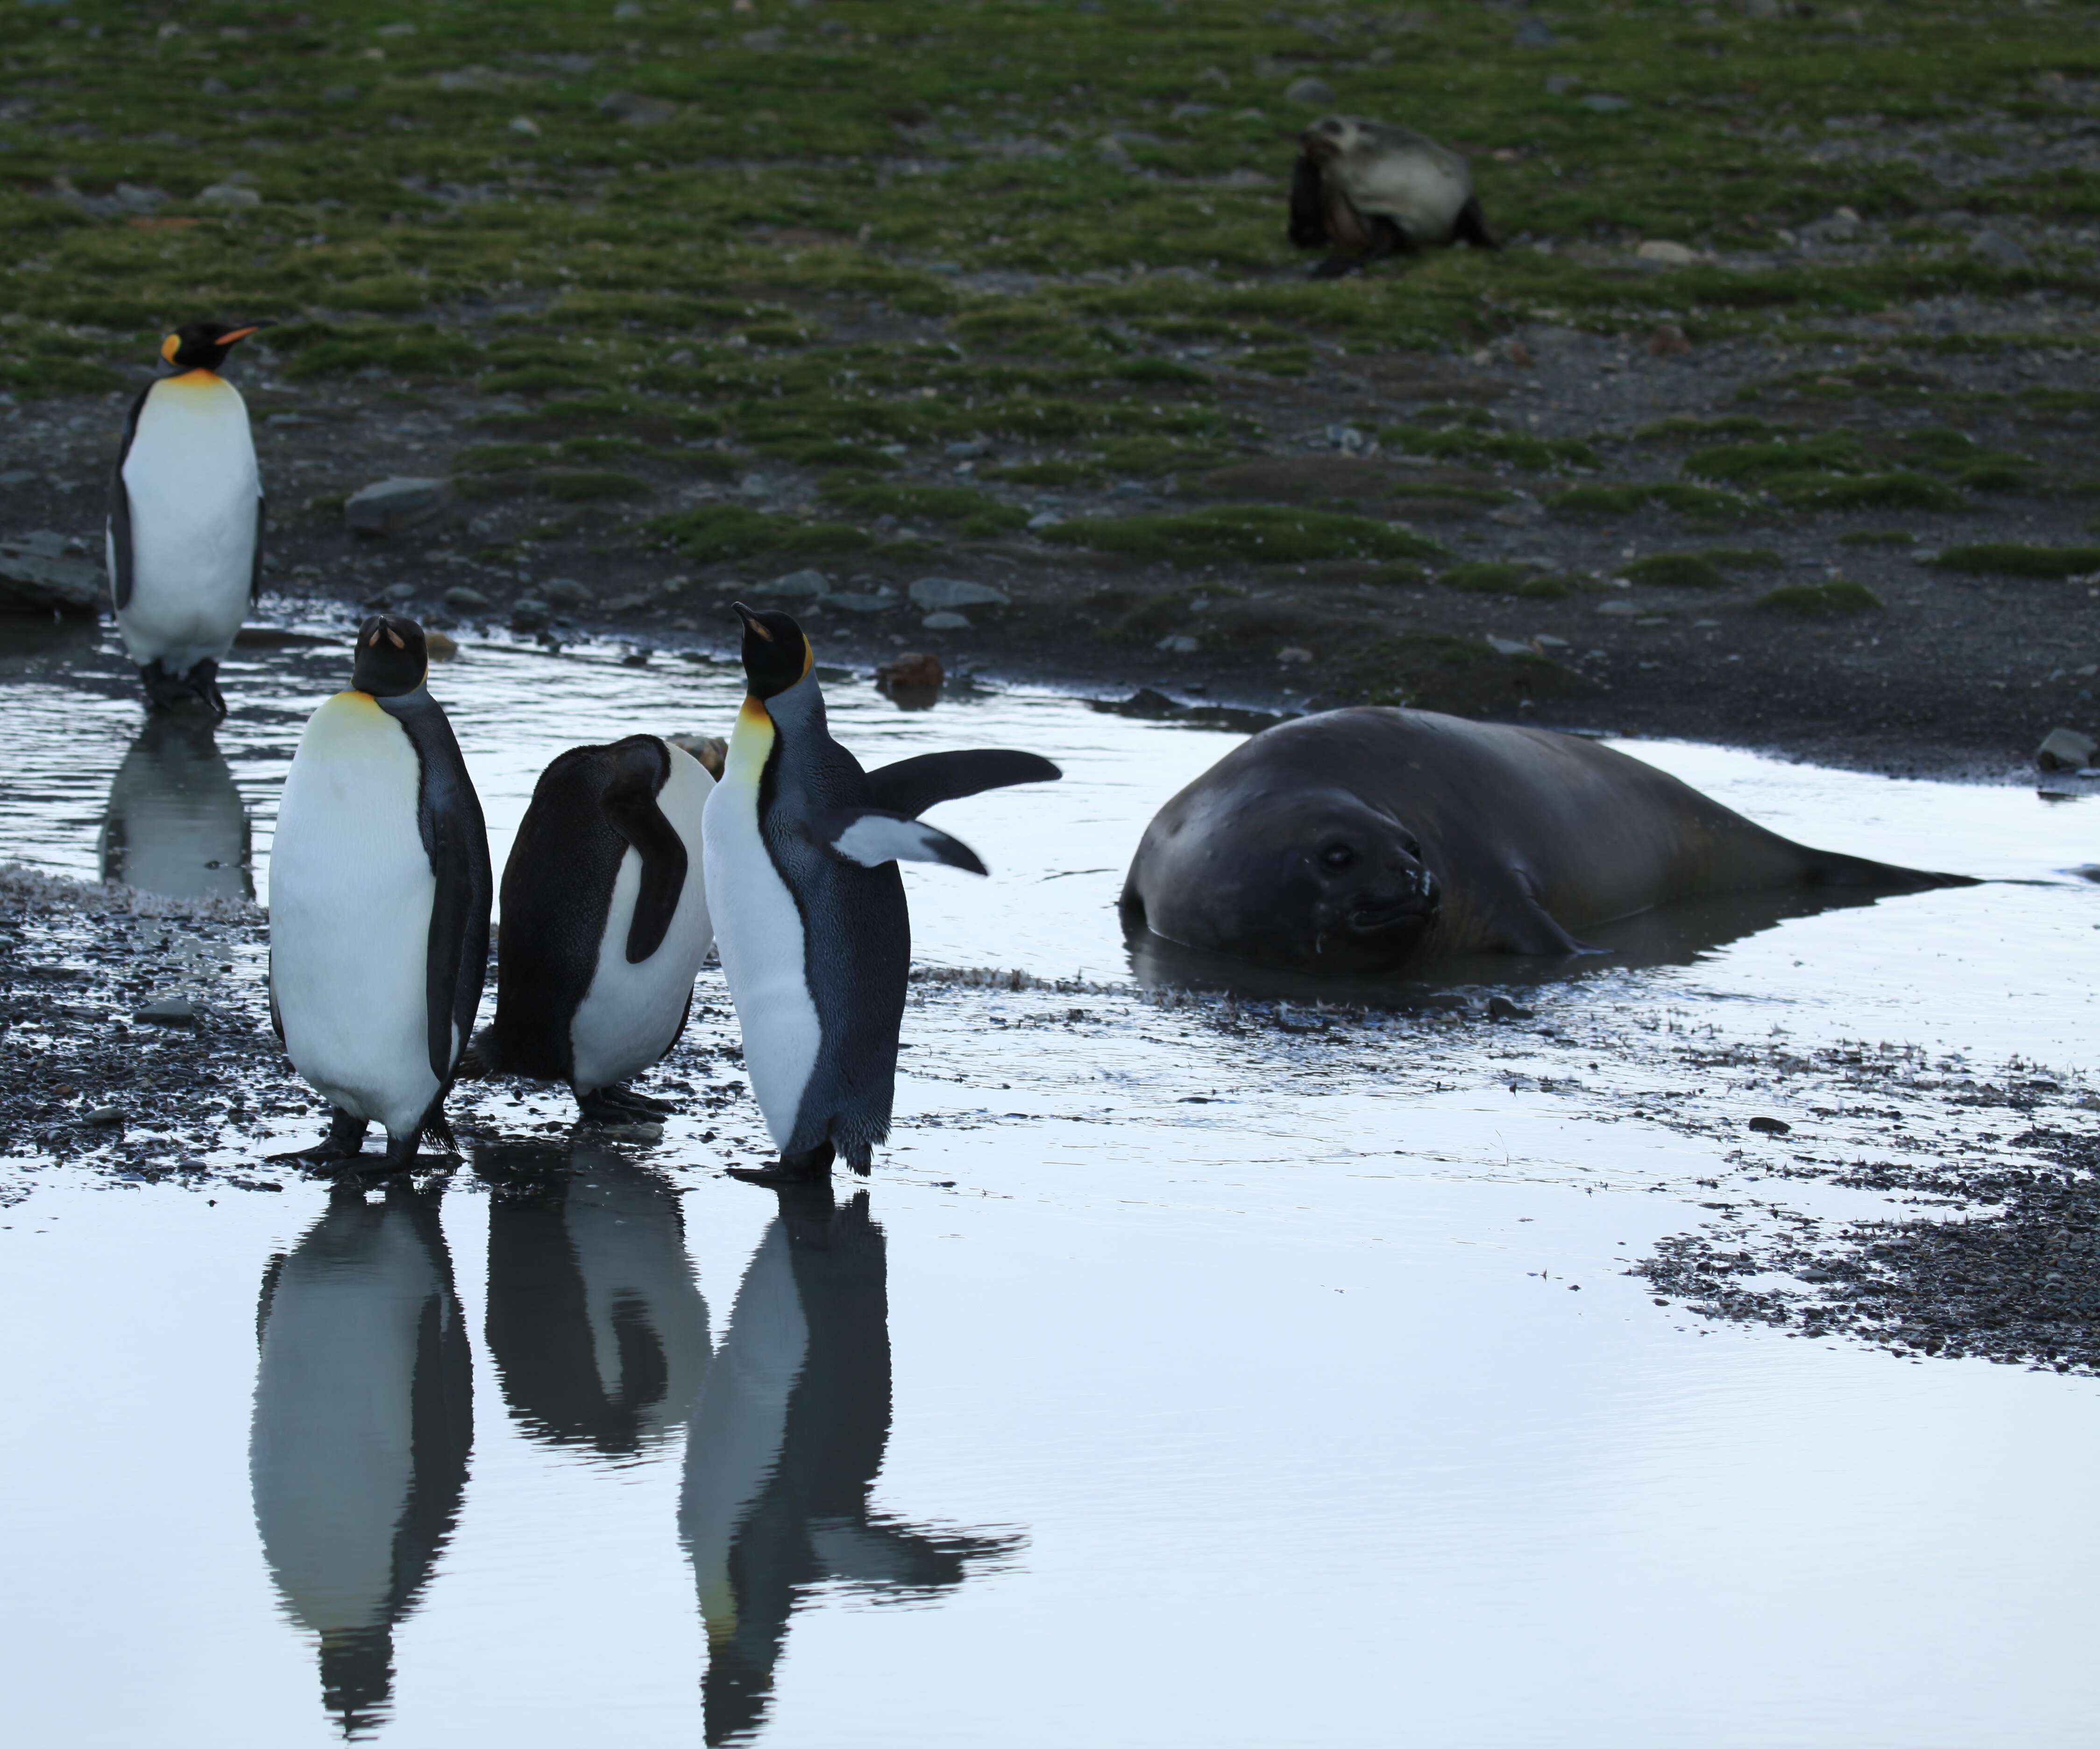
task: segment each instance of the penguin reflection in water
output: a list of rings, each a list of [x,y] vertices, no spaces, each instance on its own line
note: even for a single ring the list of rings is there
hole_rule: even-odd
[[[486,1336],[511,1413],[533,1438],[557,1446],[587,1448],[609,1458],[631,1458],[683,1431],[708,1367],[712,1351],[708,1308],[692,1274],[678,1190],[659,1175],[602,1146],[527,1142],[477,1146],[474,1169],[490,1189]]]
[[[215,676],[261,584],[264,501],[246,408],[240,392],[219,374],[232,347],[267,325],[187,324],[164,339],[161,355],[174,372],[149,382],[130,409],[111,484],[106,534],[108,565],[118,629],[154,709],[165,709],[193,696],[222,719],[227,711]]]
[[[377,1204],[340,1191],[291,1254],[273,1258],[263,1280],[258,1317],[259,1356],[250,1449],[252,1499],[265,1557],[289,1618],[318,1640],[323,1700],[348,1738],[374,1726],[385,1712],[393,1678],[393,1630],[412,1610],[457,1517],[472,1443],[471,1361],[439,1216],[440,1190],[418,1192],[403,1182]]]
[[[1013,1553],[1021,1540],[1014,1535],[914,1527],[874,1510],[869,1498],[882,1464],[893,1414],[885,1234],[871,1217],[865,1190],[835,1208],[828,1185],[804,1182],[780,1190],[780,1211],[754,1252],[690,1423],[679,1515],[680,1536],[692,1561],[709,1655],[703,1686],[704,1739],[711,1746],[743,1740],[763,1723],[791,1614],[806,1601],[847,1588],[878,1601],[926,1601]]]
[[[297,1069],[333,1106],[329,1134],[313,1148],[276,1158],[307,1164],[346,1166],[358,1159],[367,1124],[377,1120],[389,1137],[382,1170],[407,1170],[424,1135],[452,1148],[443,1107],[473,1023],[485,978],[492,884],[483,815],[447,718],[428,691],[425,633],[413,620],[374,615],[359,631],[351,688],[325,701],[307,725],[285,781],[270,865],[271,1022]]]
[[[701,867],[702,813],[715,781],[690,753],[654,735],[636,735],[609,745],[577,747],[559,755],[540,777],[504,871],[496,1018],[474,1043],[483,1071],[568,1082],[585,1120],[615,1124],[656,1120],[673,1108],[621,1084],[665,1057],[683,1033],[695,979],[714,939]]]
[[[729,743],[722,779],[708,798],[704,820],[705,879],[716,916],[721,961],[739,1018],[752,1087],[780,1157],[771,1166],[732,1170],[753,1182],[785,1183],[825,1177],[837,1155],[863,1176],[889,1128],[898,1037],[910,967],[909,919],[898,859],[937,862],[982,876],[986,867],[967,846],[915,818],[929,806],[995,788],[1059,778],[1058,767],[1033,753],[990,749],[924,754],[868,773],[830,736],[810,642],[792,617],[735,604],[744,626],[742,655],[749,690]]]
[[[253,899],[249,823],[246,807],[210,724],[193,716],[157,714],[149,718],[126,753],[113,779],[99,844],[101,879],[170,897]]]

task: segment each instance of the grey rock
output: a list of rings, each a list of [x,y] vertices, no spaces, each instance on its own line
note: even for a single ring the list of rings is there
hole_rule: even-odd
[[[953,610],[977,605],[1006,606],[1011,599],[1004,592],[991,585],[965,580],[939,577],[923,577],[911,584],[908,594],[915,605],[926,610]]]
[[[2016,241],[1996,229],[1986,228],[1977,232],[1970,240],[1970,252],[1994,265],[2008,270],[2025,268],[2032,265],[2032,258],[2027,250]]]
[[[923,628],[933,631],[960,630],[971,629],[971,621],[962,613],[943,610],[929,613],[923,617],[921,623]]]
[[[550,611],[547,603],[539,598],[527,597],[520,598],[513,604],[510,623],[512,629],[523,633],[534,632],[544,629],[549,622]]]
[[[668,121],[678,113],[678,105],[673,101],[620,90],[608,94],[598,101],[598,110],[620,124],[632,126],[652,126]]]
[[[755,51],[769,53],[777,51],[782,46],[785,33],[780,27],[770,27],[743,33],[741,39],[743,46]]]
[[[1542,20],[1535,17],[1527,16],[1519,21],[1514,35],[1514,46],[1525,50],[1555,46],[1558,40],[1550,28]]]
[[[887,594],[878,594],[854,592],[842,592],[825,597],[825,606],[854,613],[863,613],[883,611],[894,605],[894,595]]]
[[[1518,656],[1534,653],[1530,645],[1523,642],[1494,634],[1489,634],[1484,639],[1489,647],[1497,653],[1507,656]]]
[[[86,1115],[85,1122],[93,1127],[115,1127],[122,1125],[125,1121],[125,1114],[121,1107],[112,1105],[104,1105],[94,1109]]]
[[[1163,652],[1179,654],[1192,654],[1201,649],[1200,640],[1192,634],[1168,634],[1157,641],[1155,648]]]
[[[1592,93],[1577,99],[1582,106],[1595,113],[1609,113],[1624,111],[1630,107],[1630,100],[1617,95],[1604,93]]]
[[[63,537],[43,537],[47,532],[42,531],[19,540],[0,542],[0,613],[60,614],[70,616],[91,616],[97,612],[105,591],[102,568],[86,561],[62,556],[50,549],[55,541],[62,550]]]
[[[1633,602],[1626,600],[1611,600],[1599,604],[1595,611],[1599,616],[1605,616],[1630,618],[1636,616],[1641,611]]]
[[[2066,727],[2053,730],[2041,744],[2036,754],[2036,765],[2044,771],[2082,768],[2093,763],[2096,751],[2100,751],[2100,744],[2090,735]]]
[[[1548,76],[1544,83],[1544,88],[1548,95],[1555,96],[1563,95],[1579,87],[1583,82],[1578,76],[1565,73],[1558,73]]]
[[[262,196],[253,188],[230,183],[220,183],[206,187],[195,197],[197,204],[220,208],[230,211],[253,209],[262,205]]]
[[[576,580],[558,578],[549,581],[540,590],[540,596],[554,608],[559,611],[572,611],[582,607],[590,600],[590,593],[586,586]]]
[[[453,613],[467,614],[485,612],[491,604],[488,598],[480,591],[465,585],[457,585],[445,591],[441,599],[444,607]]]
[[[388,586],[382,593],[384,599],[391,603],[404,604],[413,601],[419,593],[416,585],[407,582],[400,582]]]
[[[1335,93],[1330,86],[1318,78],[1308,75],[1297,79],[1288,86],[1284,95],[1286,102],[1309,107],[1319,107],[1332,104],[1335,100]]]
[[[451,501],[452,492],[448,479],[395,476],[364,487],[345,501],[346,521],[354,533],[374,539],[415,527],[441,514]]]
[[[1055,510],[1044,510],[1037,512],[1030,519],[1026,525],[1028,531],[1035,532],[1058,524],[1064,519],[1061,515]]]
[[[983,438],[973,438],[949,444],[945,449],[945,455],[952,459],[973,459],[982,457],[989,452],[990,445]]]
[[[1507,996],[1496,995],[1490,996],[1487,1006],[1487,1014],[1491,1022],[1533,1018],[1533,1011],[1520,1006]]]
[[[1790,1124],[1779,1119],[1762,1115],[1749,1119],[1747,1126],[1750,1130],[1761,1133],[1780,1136],[1789,1134],[1792,1128]]]
[[[779,576],[765,587],[766,594],[782,599],[817,599],[827,596],[831,589],[830,579],[821,570],[806,568]]]
[[[143,1022],[170,1027],[188,1027],[196,1024],[197,1015],[194,1005],[187,998],[178,996],[164,996],[153,997],[134,1013],[134,1020]]]

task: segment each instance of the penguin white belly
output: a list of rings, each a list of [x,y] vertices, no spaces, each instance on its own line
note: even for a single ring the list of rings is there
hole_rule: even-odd
[[[411,1136],[440,1089],[429,1054],[428,941],[436,883],[419,831],[420,760],[404,729],[366,694],[345,691],[326,702],[308,723],[285,782],[270,868],[271,978],[288,1053],[302,1075],[337,1107],[382,1124],[391,1137]]]
[[[238,391],[218,377],[201,373],[157,382],[145,400],[121,472],[130,510],[132,585],[129,603],[116,616],[128,653],[140,665],[158,660],[171,672],[185,673],[199,660],[223,657],[240,627],[252,585],[260,479],[246,410]],[[116,566],[112,537],[109,558],[112,576]]]
[[[1406,152],[1375,157],[1365,174],[1343,180],[1346,191],[1360,210],[1393,218],[1412,238],[1432,241],[1445,234],[1470,191],[1463,174],[1423,152]]]
[[[307,1629],[322,1633],[386,1625],[394,1603],[395,1530],[409,1504],[415,1479],[411,1395],[420,1326],[427,1301],[443,1285],[406,1217],[389,1216],[376,1240],[368,1236],[352,1257],[294,1254],[278,1279],[262,1333],[251,1442],[251,1478],[256,1518],[268,1562],[293,1613]]]
[[[742,1031],[747,1072],[774,1145],[784,1149],[793,1133],[803,1094],[817,1062],[822,1030],[808,982],[805,937],[800,911],[762,841],[758,815],[759,779],[773,740],[770,722],[748,709],[739,722],[724,776],[709,797],[704,821],[705,881],[713,911],[717,946]]]
[[[658,806],[686,846],[688,871],[669,928],[655,952],[638,965],[627,962],[625,947],[639,890],[642,858],[629,847],[619,868],[592,981],[571,1022],[575,1089],[584,1094],[624,1081],[660,1059],[674,1039],[702,964],[715,939],[704,871],[703,815],[715,781],[697,760],[680,749],[670,746],[671,772],[657,797]]]

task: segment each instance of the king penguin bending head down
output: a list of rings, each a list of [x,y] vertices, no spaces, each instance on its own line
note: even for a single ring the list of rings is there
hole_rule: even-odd
[[[1058,767],[1034,754],[987,749],[921,755],[868,773],[830,736],[809,640],[792,617],[738,605],[748,692],[730,739],[722,779],[708,798],[703,823],[704,877],[722,965],[743,1032],[747,1073],[780,1159],[765,1168],[732,1169],[748,1181],[776,1184],[823,1178],[839,1155],[863,1176],[889,1129],[898,1039],[910,963],[909,921],[898,859],[933,861],[982,875],[986,868],[969,847],[915,818],[932,805],[1004,785],[1057,779]]]
[[[445,713],[428,693],[426,634],[412,619],[374,615],[359,631],[351,688],[325,701],[307,724],[285,784],[270,866],[271,1019],[296,1068],[332,1105],[330,1133],[312,1149],[278,1158],[317,1166],[355,1163],[369,1122],[380,1122],[389,1137],[382,1170],[408,1170],[423,1135],[452,1146],[442,1107],[472,1027],[485,980],[492,886],[486,831],[477,797]]]

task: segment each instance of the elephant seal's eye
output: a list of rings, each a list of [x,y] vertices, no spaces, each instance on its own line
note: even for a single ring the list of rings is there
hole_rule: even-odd
[[[1410,834],[1402,841],[1402,847],[1406,855],[1418,860],[1422,855],[1422,848],[1419,840]]]
[[[1335,843],[1326,846],[1320,851],[1320,859],[1323,864],[1331,869],[1339,870],[1349,867],[1355,859],[1355,853],[1352,846],[1344,843]]]

